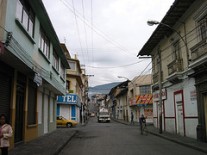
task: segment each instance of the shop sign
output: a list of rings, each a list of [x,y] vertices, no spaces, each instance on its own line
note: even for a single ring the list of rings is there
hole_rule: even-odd
[[[153,101],[159,101],[159,91],[157,91],[153,93]],[[161,92],[162,96],[162,100],[166,100],[167,98],[167,93],[166,89],[162,89],[162,94]]]
[[[79,106],[81,106],[80,100],[78,96],[75,94],[67,94],[63,96],[58,96],[57,99],[57,103],[60,104],[75,104]]]
[[[41,86],[42,84],[42,78],[39,73],[35,73],[35,74],[33,81],[38,85],[36,86]]]

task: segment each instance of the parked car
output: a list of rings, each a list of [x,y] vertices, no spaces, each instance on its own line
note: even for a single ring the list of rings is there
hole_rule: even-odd
[[[56,122],[57,126],[67,127],[70,128],[75,126],[79,123],[73,120],[69,120],[65,118],[62,116],[57,116]]]

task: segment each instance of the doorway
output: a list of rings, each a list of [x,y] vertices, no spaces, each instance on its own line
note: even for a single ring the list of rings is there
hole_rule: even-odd
[[[207,94],[204,94],[203,98],[204,96],[204,110],[205,120],[205,124],[206,134],[207,136]]]
[[[182,102],[177,102],[177,134],[184,136],[184,130],[183,115],[183,109]]]
[[[24,107],[25,91],[25,86],[24,84],[19,82],[20,83],[17,83],[16,100],[16,112],[15,117],[16,115],[15,120],[15,133],[14,142],[17,143],[22,142],[23,140],[23,128],[24,122],[23,124],[24,116]]]

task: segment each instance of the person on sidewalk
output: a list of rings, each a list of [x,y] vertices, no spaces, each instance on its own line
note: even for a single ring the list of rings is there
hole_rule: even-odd
[[[131,125],[134,125],[134,115],[132,111],[131,114]]]
[[[141,132],[142,135],[143,133],[143,127],[145,126],[146,128],[146,119],[143,114],[142,114],[140,118],[139,119],[140,126]]]
[[[0,117],[0,144],[1,152],[2,154],[0,155],[8,155],[8,149],[10,145],[9,142],[9,138],[12,137],[13,133],[12,127],[8,124],[7,125],[6,116],[3,114],[1,114]]]

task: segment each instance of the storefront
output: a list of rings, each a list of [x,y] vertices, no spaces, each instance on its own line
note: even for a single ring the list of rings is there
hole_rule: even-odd
[[[0,105],[0,114],[4,114],[6,115],[9,122],[11,122],[10,110],[12,94],[11,95],[12,89],[12,80],[14,79],[12,79],[14,72],[14,70],[10,67],[4,63],[0,61],[0,102],[1,100]]]
[[[147,119],[147,123],[153,123],[153,107],[152,94],[147,94],[143,95],[137,95],[136,98],[132,98],[129,100],[131,111],[133,112],[134,116],[135,116],[134,121],[138,121],[139,117],[143,114]]]
[[[77,94],[67,94],[64,96],[58,96],[57,99],[57,116],[62,116],[66,118],[66,119],[77,120],[75,121],[80,122],[80,115],[81,103],[80,99]]]

